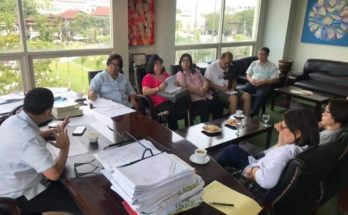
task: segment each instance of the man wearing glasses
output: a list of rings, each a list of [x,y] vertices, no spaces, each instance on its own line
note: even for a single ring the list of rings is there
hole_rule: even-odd
[[[263,103],[271,91],[272,89],[272,85],[278,82],[279,78],[279,70],[276,65],[268,60],[270,50],[266,47],[261,47],[258,53],[258,60],[252,62],[246,72],[247,76],[248,83],[240,89],[250,95],[254,94],[255,96],[251,113],[251,116],[258,115],[260,109]]]
[[[97,74],[91,81],[90,87],[88,95],[88,98],[92,100],[97,100],[97,95],[103,98],[108,99],[121,104],[138,109],[138,104],[135,98],[135,92],[133,88],[130,83],[122,73],[123,62],[122,57],[118,54],[113,54],[109,56],[106,63],[107,67],[104,71]]]

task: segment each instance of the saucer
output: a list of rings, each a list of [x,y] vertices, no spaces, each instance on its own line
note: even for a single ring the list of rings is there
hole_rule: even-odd
[[[239,119],[243,119],[245,117],[243,113],[242,115],[239,116],[233,115],[234,118]]]
[[[202,165],[208,163],[210,160],[209,156],[207,154],[206,159],[204,162],[198,162],[196,158],[196,155],[194,154],[193,153],[190,157],[190,161],[196,164],[201,164]]]

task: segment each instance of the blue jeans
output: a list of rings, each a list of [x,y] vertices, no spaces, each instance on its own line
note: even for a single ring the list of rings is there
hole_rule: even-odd
[[[249,153],[248,153],[237,145],[231,145],[220,153],[217,158],[217,162],[223,167],[225,168],[228,167],[233,167],[240,170],[243,170],[249,163],[248,159]]]
[[[239,90],[241,90],[245,92],[251,94],[249,95],[254,95],[253,105],[251,115],[252,116],[258,115],[260,109],[265,101],[267,97],[270,93],[272,89],[273,88],[269,85],[265,85],[257,87],[249,83],[247,83]]]

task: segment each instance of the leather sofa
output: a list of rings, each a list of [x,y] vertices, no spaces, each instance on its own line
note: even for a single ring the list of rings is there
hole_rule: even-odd
[[[295,82],[295,86],[311,90],[320,91],[338,97],[344,97],[348,96],[348,63],[328,60],[318,59],[308,59],[304,65],[303,74],[297,77],[297,81]]]
[[[246,72],[248,68],[252,62],[258,59],[258,57],[256,56],[251,56],[249,57],[241,58],[233,61],[229,71],[231,71],[235,74],[237,75],[237,83],[240,84],[244,84],[247,82],[246,77]]]

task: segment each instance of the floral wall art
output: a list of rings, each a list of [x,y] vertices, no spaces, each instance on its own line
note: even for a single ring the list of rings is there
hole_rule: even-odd
[[[308,0],[307,10],[306,13],[303,30],[301,41],[305,43],[311,43],[331,45],[344,46],[348,46],[348,0]]]
[[[129,46],[137,46],[150,45],[154,44],[154,0],[128,0],[128,24]]]

